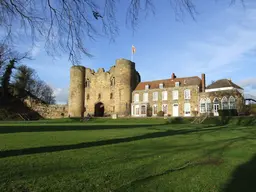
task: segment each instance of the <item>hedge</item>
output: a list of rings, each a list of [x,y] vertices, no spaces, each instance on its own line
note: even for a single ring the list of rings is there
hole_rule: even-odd
[[[236,109],[225,109],[223,110],[218,110],[219,116],[222,116],[220,117],[225,116],[238,116],[238,113]]]

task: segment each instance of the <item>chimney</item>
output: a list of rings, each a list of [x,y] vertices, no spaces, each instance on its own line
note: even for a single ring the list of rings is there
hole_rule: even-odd
[[[172,80],[174,80],[176,78],[175,73],[172,73]]]
[[[205,92],[205,74],[203,72],[201,76],[202,82],[202,92]]]

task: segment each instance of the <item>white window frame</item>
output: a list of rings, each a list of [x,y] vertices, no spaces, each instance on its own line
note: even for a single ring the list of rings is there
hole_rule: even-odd
[[[140,106],[139,105],[135,105],[135,116],[140,116]]]
[[[232,96],[230,96],[229,99],[229,109],[236,109],[236,99]],[[231,108],[231,104],[230,106],[231,101],[231,99],[234,104],[234,107]]]
[[[224,96],[221,100],[221,108],[223,111],[224,107],[224,103],[227,105],[225,109],[225,110],[229,109],[229,104],[228,100],[226,96]]]
[[[158,101],[158,92],[153,92],[153,101]]]
[[[162,100],[164,100],[164,101],[168,100],[168,92],[167,91],[163,91],[162,94]]]
[[[191,116],[191,104],[189,103],[184,103],[184,116]],[[187,110],[187,108],[185,107],[189,106],[189,110]]]
[[[134,103],[140,102],[139,101],[139,93],[135,93],[134,96]]]
[[[200,101],[200,113],[206,113],[206,102],[204,98],[201,98]]]
[[[145,90],[148,90],[149,89],[149,85],[145,85]]]
[[[185,89],[184,92],[184,99],[188,99],[186,100],[191,99],[191,90],[189,89]]]
[[[179,87],[180,83],[181,82],[175,82],[175,87]]]
[[[143,102],[148,102],[148,93],[143,93]]]
[[[210,98],[207,98],[205,104],[206,102],[205,107],[206,105],[206,111],[207,113],[211,113],[212,111],[212,104]],[[209,106],[210,106],[210,107],[209,108]]]
[[[179,91],[177,90],[173,90],[172,93],[173,100],[178,100],[179,96]]]
[[[214,116],[218,116],[219,115],[218,110],[219,108],[220,110],[220,104],[219,99],[215,97],[213,100],[213,112]]]
[[[141,107],[140,114],[144,116],[147,115],[147,106],[145,105],[141,105]],[[141,113],[143,112],[142,108],[144,107],[145,109],[145,113]]]
[[[163,89],[163,83],[160,83],[159,86],[160,89]]]

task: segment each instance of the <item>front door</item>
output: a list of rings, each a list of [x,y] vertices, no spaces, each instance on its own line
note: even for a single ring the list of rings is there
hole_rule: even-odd
[[[214,116],[219,116],[218,109],[219,111],[219,104],[214,104],[213,107],[214,112],[213,110],[214,113]]]
[[[95,104],[95,107],[94,116],[99,117],[103,117],[104,115],[104,104],[101,102],[99,102]]]
[[[179,108],[178,104],[173,104],[173,116],[175,117],[179,116]]]

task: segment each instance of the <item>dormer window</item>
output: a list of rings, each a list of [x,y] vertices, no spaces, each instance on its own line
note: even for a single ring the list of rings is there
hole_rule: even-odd
[[[160,83],[159,86],[160,89],[163,89],[163,83]]]
[[[149,85],[145,85],[145,90],[148,90],[149,89]]]
[[[175,82],[175,87],[179,87],[180,83],[181,82]]]
[[[184,79],[184,84],[186,84],[186,79]]]

